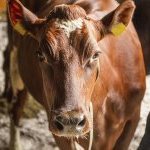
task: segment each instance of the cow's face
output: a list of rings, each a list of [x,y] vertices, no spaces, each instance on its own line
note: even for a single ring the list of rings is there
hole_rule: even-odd
[[[92,93],[98,77],[99,77],[100,57],[101,52],[98,45],[100,39],[107,34],[118,33],[115,28],[123,28],[127,26],[132,16],[134,8],[133,2],[127,1],[101,21],[95,21],[88,17],[85,11],[79,5],[61,5],[54,7],[47,19],[39,19],[22,5],[20,2],[12,1],[9,6],[10,13],[10,17],[13,18],[12,23],[17,30],[23,34],[27,34],[27,29],[33,37],[37,39],[39,43],[39,48],[37,51],[37,58],[38,56],[43,79],[43,89],[44,87],[46,105],[45,107],[48,113],[50,131],[59,136],[65,136],[70,137],[83,135],[89,131],[92,126],[92,117],[90,111],[90,104],[92,97]],[[17,10],[16,16],[13,10]],[[22,27],[21,21],[24,23]]]
[[[48,82],[49,79],[52,88],[53,94],[53,100],[50,99],[51,107],[50,109],[53,110],[50,114],[50,127],[56,134],[65,136],[70,136],[81,135],[89,131],[91,125],[89,108],[91,99],[92,92],[98,76],[99,68],[99,59],[100,51],[95,33],[95,29],[94,25],[92,21],[86,18],[86,13],[78,6],[60,6],[55,9],[55,13],[52,12],[48,18],[50,18],[45,26],[45,30],[42,37],[40,41],[39,58],[44,57],[40,65],[43,72],[43,75]],[[66,17],[62,17],[67,10],[67,8],[71,10],[68,16],[66,13]],[[80,10],[78,15],[70,14],[77,12],[74,10]],[[61,18],[60,18],[54,14],[58,13],[62,14]],[[47,94],[49,93],[49,90],[46,90]],[[52,17],[55,16],[55,18]]]

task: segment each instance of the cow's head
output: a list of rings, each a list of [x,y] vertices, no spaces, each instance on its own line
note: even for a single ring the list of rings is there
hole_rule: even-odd
[[[55,134],[61,136],[79,136],[88,132],[92,126],[91,123],[91,118],[89,110],[92,93],[98,77],[99,78],[100,58],[101,51],[97,43],[105,36],[112,34],[117,34],[123,31],[131,20],[135,6],[132,1],[128,0],[123,3],[114,11],[99,21],[96,21],[88,17],[85,10],[78,5],[59,5],[55,6],[48,16],[47,18],[41,19],[27,9],[18,1],[10,0],[8,5],[11,23],[16,30],[23,35],[29,34],[39,42],[39,48],[37,51],[37,55],[39,59],[40,68],[43,75],[44,85],[46,98],[52,92],[51,100],[47,99],[49,106],[44,106],[47,110],[48,114],[50,130]],[[50,87],[48,87],[48,83],[50,83]]]

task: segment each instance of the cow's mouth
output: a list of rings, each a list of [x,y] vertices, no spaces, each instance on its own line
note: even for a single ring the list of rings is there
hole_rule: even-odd
[[[73,131],[67,131],[66,133],[62,132],[64,133],[57,132],[59,133],[55,132],[53,132],[53,134],[59,137],[64,137],[72,139],[73,138],[77,138],[78,140],[79,136],[81,138],[85,138],[89,135],[86,135],[91,131],[89,129],[87,130],[86,131],[81,133],[79,131],[78,133]]]

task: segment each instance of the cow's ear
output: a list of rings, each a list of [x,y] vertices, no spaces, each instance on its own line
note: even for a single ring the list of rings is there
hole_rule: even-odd
[[[105,37],[105,35],[110,33],[116,36],[118,36],[126,30],[126,28],[132,19],[133,14],[135,9],[135,5],[133,1],[131,0],[127,0],[125,1],[112,12],[106,16],[100,21],[101,25],[101,30],[103,30],[103,34]]]
[[[42,25],[46,20],[47,19],[40,19],[34,14],[29,10],[23,6],[23,4],[18,0],[8,0],[8,12],[10,21],[14,29],[22,35],[28,34],[28,33],[32,35],[36,35],[35,34],[36,29]]]

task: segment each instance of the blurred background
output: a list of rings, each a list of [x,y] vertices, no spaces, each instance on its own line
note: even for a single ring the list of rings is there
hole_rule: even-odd
[[[46,114],[42,107],[34,101],[32,97],[30,97],[28,102],[24,110],[24,114],[23,118],[21,122],[21,138],[23,150],[54,150],[58,149],[51,134],[48,129]],[[0,96],[4,90],[5,82],[5,76],[3,71],[4,57],[4,53],[7,47],[8,40],[7,37],[7,29],[6,8],[6,1],[4,0],[0,0]],[[130,146],[129,150],[135,150],[137,149],[144,134],[145,130],[147,116],[150,110],[150,75],[147,75],[146,79],[147,85],[147,87],[144,99],[142,103],[141,115],[139,124],[134,137]],[[10,132],[9,128],[10,124],[8,108],[9,108],[9,105],[6,100],[1,95],[0,102],[0,150],[8,150],[9,144],[9,132]],[[146,53],[145,56],[145,61],[150,64],[150,53]],[[139,19],[134,18],[135,22]],[[150,9],[149,11],[146,13],[150,13]],[[137,12],[134,14],[137,15]],[[147,72],[148,74],[148,70],[147,68]],[[140,20],[139,21],[141,24]],[[146,23],[145,21],[144,24]]]

